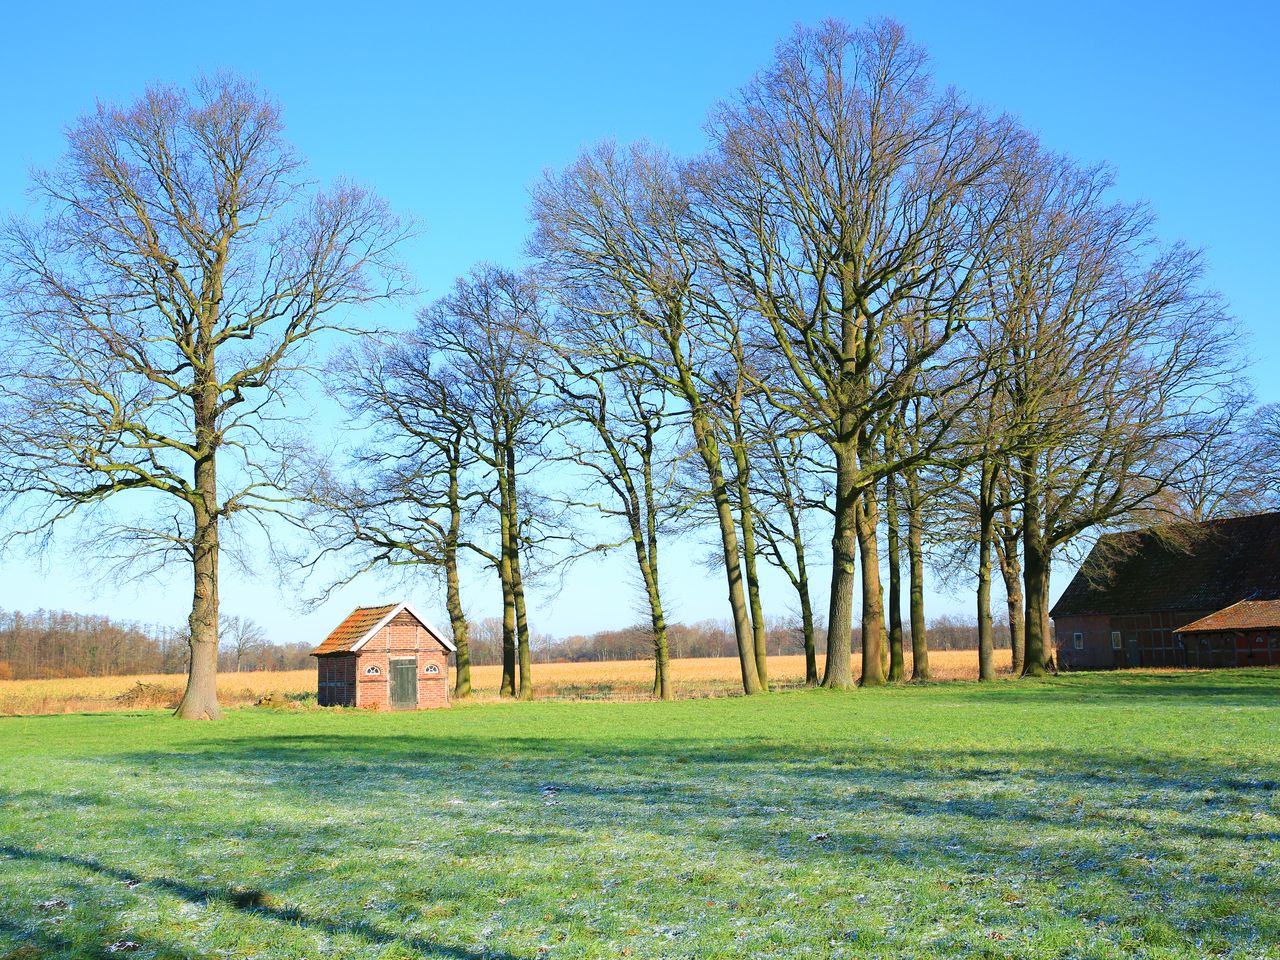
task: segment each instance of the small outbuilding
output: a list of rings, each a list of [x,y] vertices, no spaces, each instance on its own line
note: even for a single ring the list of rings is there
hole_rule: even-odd
[[[1227,666],[1232,667],[1280,665],[1280,601],[1245,600],[1182,627],[1176,632],[1188,654],[1188,663],[1205,667]]]
[[[448,655],[456,650],[454,643],[405,602],[389,604],[357,608],[311,653],[318,660],[318,702],[320,706],[377,707],[396,709],[423,709],[449,706]]]

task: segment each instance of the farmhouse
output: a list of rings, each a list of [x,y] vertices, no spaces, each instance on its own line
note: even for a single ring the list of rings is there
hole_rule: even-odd
[[[1280,512],[1208,521],[1179,528],[1157,528],[1102,536],[1051,612],[1059,665],[1066,669],[1104,669],[1124,667],[1226,667],[1280,664]]]
[[[385,707],[396,709],[416,709],[448,706],[448,654],[457,650],[453,643],[405,602],[355,609],[312,653],[318,660],[318,702],[320,706]]]

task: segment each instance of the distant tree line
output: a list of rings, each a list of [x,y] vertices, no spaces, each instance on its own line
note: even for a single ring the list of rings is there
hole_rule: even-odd
[[[651,660],[653,656],[653,633],[648,624],[636,624],[629,627],[559,638],[535,634],[531,639],[531,658],[534,663],[572,662],[601,662],[625,660]],[[732,621],[707,619],[688,624],[678,622],[667,625],[671,658],[717,658],[738,656]],[[930,619],[928,626],[931,648],[938,650],[976,651],[980,645],[977,622],[950,615],[941,615]],[[481,665],[502,664],[502,623],[500,618],[484,618],[470,624],[471,663]],[[804,631],[797,617],[773,619],[768,625],[769,656],[803,655],[806,651]],[[996,649],[1009,649],[1011,641],[1007,623],[1001,620],[996,631]],[[818,653],[826,654],[826,632],[819,628],[815,635]],[[851,646],[856,653],[861,651],[861,632],[855,627]]]
[[[148,674],[181,674],[187,670],[190,647],[184,632],[167,627],[116,620],[100,615],[40,610],[29,613],[0,610],[0,680]],[[227,617],[222,621],[219,669],[225,672],[298,670],[314,668],[310,643],[269,643],[263,630],[249,618]],[[597,662],[652,659],[653,633],[646,624],[561,638],[535,634],[531,639],[531,662]],[[731,621],[709,619],[689,624],[674,623],[667,626],[672,658],[734,657],[738,651]],[[929,620],[931,647],[942,650],[977,650],[979,637],[976,622],[945,615]],[[494,666],[502,663],[502,619],[487,617],[472,624],[471,663]],[[776,656],[805,654],[805,637],[797,619],[780,619],[769,624],[769,655]],[[1009,648],[1008,626],[997,632],[997,648]],[[819,653],[825,653],[825,632],[819,629],[816,638]],[[855,630],[852,649],[861,650],[861,635]]]
[[[148,674],[178,674],[187,672],[190,653],[189,639],[183,631],[151,624],[115,620],[106,616],[59,611],[37,610],[29,613],[0,610],[0,680]],[[220,665],[223,670],[297,670],[313,666],[310,643],[271,644],[258,626],[246,618],[224,618]]]

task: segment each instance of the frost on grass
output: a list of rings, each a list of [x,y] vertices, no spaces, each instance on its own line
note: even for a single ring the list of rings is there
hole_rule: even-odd
[[[19,722],[2,730],[0,892],[9,926],[0,926],[0,955],[29,945],[45,956],[93,956],[119,941],[138,944],[133,956],[353,957],[1117,957],[1280,957],[1280,796],[1279,674],[1260,702],[1171,695],[1141,703],[1021,690],[918,689],[635,705],[542,704],[471,708],[438,715],[243,715],[197,731],[144,717],[103,732],[91,717]]]

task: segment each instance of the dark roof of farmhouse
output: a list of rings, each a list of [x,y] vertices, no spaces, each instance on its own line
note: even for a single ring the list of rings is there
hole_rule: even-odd
[[[1180,628],[1178,633],[1205,633],[1239,631],[1280,629],[1280,601],[1268,600],[1248,600],[1239,602]]]
[[[1103,535],[1051,611],[1053,617],[1095,614],[1112,615],[1164,611],[1218,611],[1244,600],[1280,600],[1280,513],[1268,513]]]

